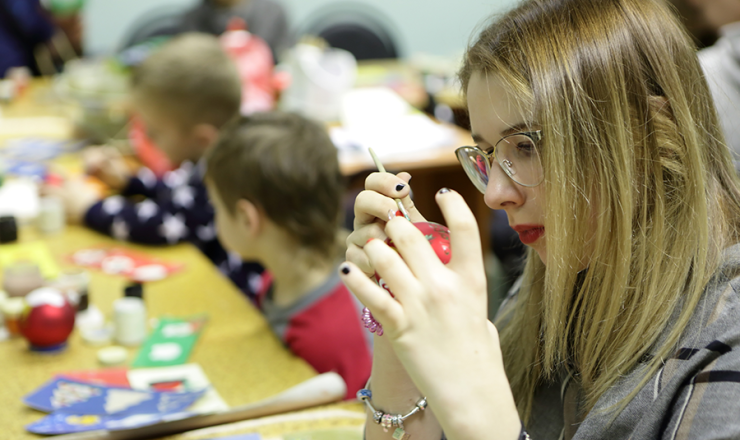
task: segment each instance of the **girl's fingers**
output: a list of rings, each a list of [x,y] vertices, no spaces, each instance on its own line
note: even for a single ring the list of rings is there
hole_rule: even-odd
[[[404,259],[405,263],[411,270],[416,278],[421,279],[426,279],[430,278],[436,273],[443,268],[443,265],[433,250],[425,236],[411,223],[402,217],[398,217],[387,223],[385,230],[393,242],[393,244]]]
[[[364,251],[368,258],[371,265],[385,284],[402,304],[407,305],[412,301],[413,293],[419,291],[419,283],[417,279],[398,253],[380,240],[374,239],[367,243],[364,247]]]
[[[386,237],[384,230],[385,223],[376,218],[374,223],[368,224],[357,228],[347,237],[346,244],[347,244],[346,259],[356,264],[363,272],[369,276],[374,275],[374,270],[370,265],[368,258],[362,249],[367,242],[372,238],[376,238],[384,241]]]
[[[372,190],[364,190],[358,194],[355,200],[354,210],[355,214],[354,225],[354,229],[357,230],[379,219],[384,222],[388,220],[388,211],[395,212],[398,208],[394,200],[382,194]]]
[[[406,172],[402,172],[397,174],[399,178],[406,182],[410,193],[406,196],[400,198],[412,222],[423,222],[427,220],[424,217],[418,210],[413,202],[411,188],[408,184],[410,183],[411,175]]]
[[[354,231],[347,237],[347,245],[353,244],[361,248],[372,238],[376,238],[384,241],[387,237],[384,229],[385,225],[385,221],[375,219],[375,221],[371,223],[356,227]]]
[[[412,221],[424,221],[424,217],[417,210],[411,197],[411,192],[409,184],[411,177],[410,173],[402,172],[397,175],[386,173],[372,173],[366,178],[365,185],[365,190],[373,191],[392,199],[400,199],[402,202]],[[394,202],[394,211],[398,209]]]
[[[361,272],[357,266],[350,262],[345,262],[340,267],[339,273],[342,280],[347,287],[358,299],[363,304],[370,309],[374,317],[383,325],[386,330],[390,328],[398,328],[402,321],[403,313],[402,306],[395,300],[383,289]]]
[[[373,277],[375,270],[371,265],[369,260],[362,248],[354,244],[348,244],[346,254],[346,260],[355,264],[359,270],[363,272],[367,277]]]
[[[454,191],[445,189],[439,191],[436,196],[436,200],[441,210],[450,231],[451,249],[452,257],[448,266],[459,273],[484,274],[484,268],[480,236],[476,219],[460,194]]]
[[[365,179],[365,189],[379,193],[391,198],[402,198],[408,196],[410,192],[408,182],[412,176],[407,173],[401,173],[397,176],[390,173],[373,172]]]

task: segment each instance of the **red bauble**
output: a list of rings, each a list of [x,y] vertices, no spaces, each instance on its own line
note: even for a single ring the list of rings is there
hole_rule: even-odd
[[[449,263],[451,257],[450,232],[448,228],[440,224],[429,222],[416,222],[412,224],[422,232],[443,264]],[[375,277],[379,285],[393,295],[382,278],[381,279],[376,272]],[[396,250],[395,244],[388,238],[384,241],[387,245]]]
[[[42,288],[33,291],[26,296],[27,306],[21,317],[19,325],[21,333],[29,342],[33,349],[52,349],[65,343],[74,328],[75,318],[75,310],[63,294],[55,288]]]

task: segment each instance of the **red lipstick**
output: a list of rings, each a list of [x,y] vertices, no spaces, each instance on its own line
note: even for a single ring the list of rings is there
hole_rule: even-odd
[[[544,233],[544,225],[536,225],[520,224],[522,225],[511,226],[519,235],[520,240],[526,245],[531,244],[537,241]]]

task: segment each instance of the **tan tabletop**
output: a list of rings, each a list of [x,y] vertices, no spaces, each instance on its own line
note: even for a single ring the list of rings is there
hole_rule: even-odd
[[[150,317],[167,315],[182,316],[206,313],[209,319],[189,359],[201,366],[215,388],[229,405],[234,406],[253,402],[274,395],[317,374],[303,360],[294,356],[278,341],[261,315],[237,289],[194,247],[188,244],[159,248],[124,244],[135,250],[145,252],[156,257],[186,264],[185,270],[164,280],[145,285],[145,300]],[[40,418],[43,414],[28,408],[20,401],[22,397],[51,378],[57,372],[101,368],[95,359],[98,348],[86,345],[75,331],[71,337],[67,348],[59,354],[47,355],[30,352],[24,339],[16,339],[0,342],[0,376],[3,380],[3,389],[0,393],[0,439],[38,438],[24,430],[25,425]],[[65,257],[76,250],[103,244],[121,246],[125,245],[81,227],[68,227],[64,232],[54,237],[43,237],[61,267],[69,267]],[[126,281],[123,277],[106,275],[99,271],[91,270],[90,297],[92,303],[99,307],[106,316],[110,317],[112,302],[122,296]],[[20,241],[31,241],[39,237],[33,228],[24,228]],[[130,349],[129,363],[134,359],[136,349]]]

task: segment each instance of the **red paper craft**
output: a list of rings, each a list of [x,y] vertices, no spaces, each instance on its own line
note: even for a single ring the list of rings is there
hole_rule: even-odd
[[[72,371],[59,373],[57,376],[91,383],[104,386],[123,387],[130,388],[130,384],[127,376],[128,368],[109,368],[107,369]]]
[[[173,273],[182,270],[184,264],[168,262],[123,248],[101,248],[82,249],[72,254],[70,258],[76,264],[81,266],[97,268],[108,274],[115,275],[121,275],[138,282],[145,282],[161,280]]]

